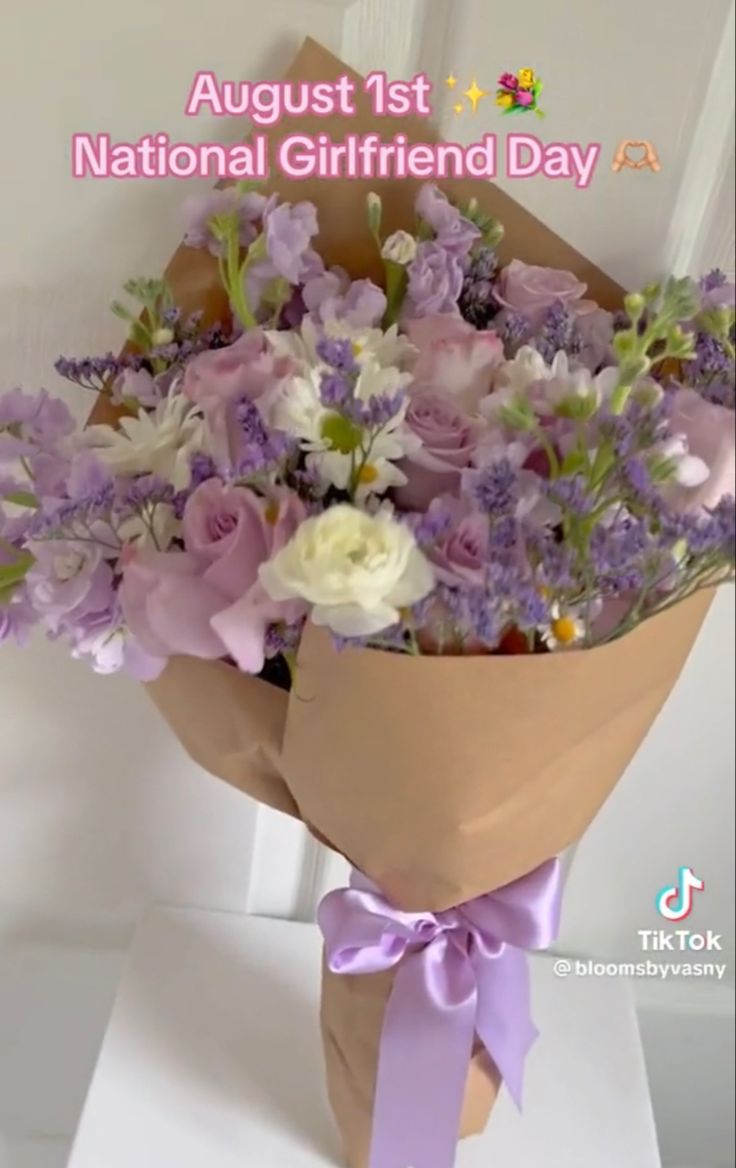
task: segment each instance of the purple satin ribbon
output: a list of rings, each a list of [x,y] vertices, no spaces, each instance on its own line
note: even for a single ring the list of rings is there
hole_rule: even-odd
[[[394,907],[366,877],[354,871],[350,888],[329,893],[319,906],[318,921],[325,939],[328,968],[336,974],[369,974],[399,966],[384,1021],[378,1064],[369,1168],[453,1168],[467,1075],[476,1033],[494,1061],[517,1107],[521,1105],[525,1058],[538,1034],[531,1019],[529,974],[526,951],[548,948],[557,935],[561,904],[561,871],[555,858],[513,883],[458,907],[438,913],[404,912]]]

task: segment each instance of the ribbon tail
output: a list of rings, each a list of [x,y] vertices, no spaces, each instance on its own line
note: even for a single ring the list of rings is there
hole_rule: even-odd
[[[399,966],[384,1022],[376,1081],[370,1168],[449,1168],[454,1162],[466,1083],[474,1038],[476,1007],[475,975],[468,959],[443,941],[406,956]]]
[[[531,999],[529,966],[526,953],[512,946],[506,946],[501,954],[494,957],[476,959],[475,966],[478,986],[477,1033],[497,1067],[517,1108],[521,1109],[526,1056],[539,1035],[531,1017]]]

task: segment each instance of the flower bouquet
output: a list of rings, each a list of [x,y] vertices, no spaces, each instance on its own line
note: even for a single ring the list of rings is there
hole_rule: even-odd
[[[130,336],[122,355],[58,361],[62,376],[101,395],[91,426],[78,433],[62,401],[16,390],[0,398],[0,639],[23,640],[36,625],[102,674],[124,668],[141,679],[191,755],[218,776],[305,823],[356,866],[351,889],[328,896],[319,915],[326,944],[322,1015],[329,1090],[351,1168],[450,1168],[458,1135],[482,1130],[502,1079],[518,1101],[526,1053],[533,1040],[524,952],[552,942],[559,910],[558,854],[583,832],[623,772],[673,686],[702,620],[712,587],[732,577],[734,558],[734,291],[721,276],[660,282],[628,296],[495,188],[477,182],[433,186],[300,183],[306,197],[289,203],[281,181],[276,191],[241,183],[186,205],[186,236],[165,277],[126,284],[130,305],[114,305]],[[345,66],[309,42],[289,74],[308,81],[340,74]],[[409,135],[427,134],[425,125],[406,122]]]
[[[509,72],[504,73],[499,77],[496,95],[496,103],[502,110],[504,114],[535,112],[539,118],[545,116],[539,105],[539,100],[543,84],[533,69],[525,68],[520,70],[518,76]]]

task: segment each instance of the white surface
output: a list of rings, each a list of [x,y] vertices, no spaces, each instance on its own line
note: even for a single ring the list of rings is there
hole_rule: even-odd
[[[319,935],[314,926],[212,913],[160,910],[149,913],[139,932],[92,1083],[68,1168],[281,1168],[323,1168],[340,1162],[337,1140],[325,1099],[318,1030]],[[543,1034],[529,1059],[524,1116],[520,1117],[503,1093],[485,1135],[461,1144],[456,1168],[573,1168],[656,1168],[659,1164],[639,1042],[629,990],[623,983],[555,980],[549,958],[533,961],[535,1018]]]

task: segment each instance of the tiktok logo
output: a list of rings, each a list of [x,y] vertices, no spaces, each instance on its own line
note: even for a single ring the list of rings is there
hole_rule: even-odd
[[[705,887],[705,883],[697,877],[692,869],[688,867],[680,867],[677,882],[674,886],[668,886],[664,888],[657,894],[656,901],[657,910],[662,917],[671,922],[676,922],[684,920],[689,916],[693,908],[693,893],[703,891]]]

